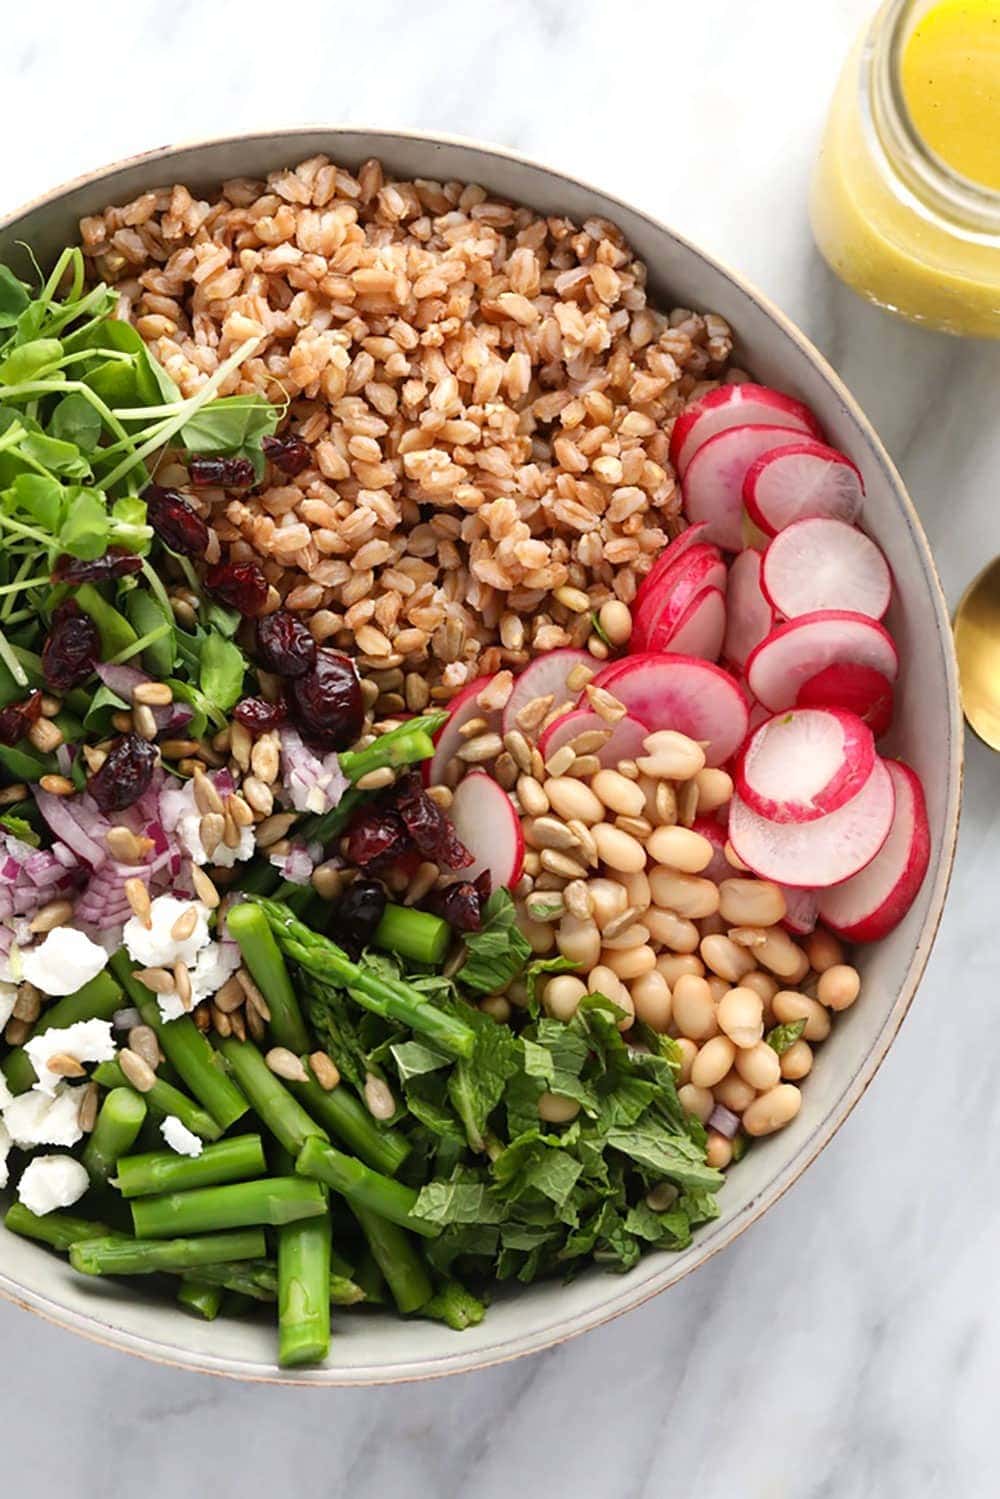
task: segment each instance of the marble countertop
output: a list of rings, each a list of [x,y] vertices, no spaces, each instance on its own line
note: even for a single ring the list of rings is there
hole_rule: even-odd
[[[0,1304],[0,1443],[5,1488],[48,1498],[70,1483],[80,1499],[116,1492],[169,1499],[200,1493],[271,1495],[498,1499],[511,1489],[603,1499],[652,1499],[695,1492],[702,1499],[977,1499],[999,1492],[1000,1305],[989,1290],[1000,1244],[1000,1196],[990,1188],[1000,1153],[991,1035],[996,1025],[995,895],[1000,868],[992,795],[1000,769],[981,745],[970,744],[965,822],[949,908],[921,994],[876,1083],[809,1174],[738,1244],[656,1302],[576,1342],[525,1361],[443,1384],[325,1393],[243,1386],[125,1360]],[[832,360],[881,432],[919,507],[952,601],[1000,541],[994,491],[1000,448],[996,411],[1000,349],[916,332],[863,305],[831,279],[811,245],[805,209],[806,180],[836,68],[874,0],[720,0],[701,6],[666,0],[367,1],[303,0],[285,10],[257,0],[105,0],[93,8],[52,0],[5,13],[0,82],[8,128],[0,209],[96,164],[173,140],[281,123],[345,122],[442,130],[497,141],[605,186],[676,226],[771,293]]]

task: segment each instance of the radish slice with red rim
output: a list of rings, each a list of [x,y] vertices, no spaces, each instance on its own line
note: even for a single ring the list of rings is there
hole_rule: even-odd
[[[689,526],[666,546],[640,584],[633,602],[633,609],[640,605],[644,598],[691,548],[703,541],[707,526],[703,524]]]
[[[705,538],[730,552],[738,552],[743,546],[743,482],[750,465],[762,454],[799,440],[801,434],[795,429],[756,424],[731,427],[718,433],[701,446],[690,462],[682,484],[685,512],[692,521],[709,523]]]
[[[863,789],[843,806],[821,818],[805,823],[774,823],[754,812],[738,795],[732,799],[728,831],[730,841],[738,857],[759,877],[795,888],[826,889],[854,876],[870,864],[887,840],[892,824],[895,796],[893,780],[884,762],[878,759]]]
[[[463,725],[479,717],[485,718],[489,727],[496,731],[500,724],[500,714],[496,710],[484,711],[477,701],[479,696],[494,680],[489,676],[482,676],[469,683],[454,696],[447,706],[448,718],[434,736],[435,752],[431,758],[422,762],[421,771],[425,786],[443,783],[446,768],[464,742],[460,731]]]
[[[658,648],[647,644],[654,630],[660,628],[669,631],[686,612],[693,601],[704,589],[714,588],[724,593],[728,582],[727,568],[718,547],[706,544],[695,544],[664,573],[654,587],[646,592],[633,606],[633,628],[629,643],[632,653]]]
[[[894,709],[894,691],[892,683],[878,670],[852,662],[842,662],[828,666],[802,684],[798,692],[796,707],[837,707],[853,713],[867,723],[876,739],[891,728]]]
[[[708,588],[701,591],[690,603],[679,619],[671,626],[657,625],[651,632],[648,643],[648,650],[678,653],[712,662],[717,661],[721,652],[726,623],[726,603],[722,591],[717,588]]]
[[[512,887],[520,878],[523,869],[524,843],[520,820],[509,795],[486,771],[474,770],[466,775],[454,792],[448,815],[460,840],[473,856],[474,864],[461,871],[461,879],[473,881],[486,869],[490,872],[493,888]]]
[[[761,579],[763,590],[779,615],[791,619],[820,610],[836,608],[881,619],[890,605],[892,589],[891,571],[880,549],[861,530],[840,520],[818,517],[793,522],[773,539],[764,555]]]
[[[622,760],[634,759],[643,753],[643,743],[650,730],[636,719],[627,715],[612,726],[589,708],[577,708],[555,720],[543,731],[538,740],[538,747],[544,759],[548,760],[559,748],[589,731],[610,731],[610,737],[595,753],[603,766],[613,768]]]
[[[749,688],[755,698],[775,713],[794,705],[802,685],[827,667],[846,662],[873,668],[893,682],[898,672],[898,655],[891,637],[881,624],[867,616],[839,610],[826,610],[804,615],[776,627],[751,654],[746,664],[746,676]]]
[[[822,431],[816,418],[806,405],[790,395],[752,382],[717,387],[689,405],[676,420],[672,431],[669,450],[670,461],[679,477],[683,477],[694,455],[711,437],[724,430],[738,425],[759,424],[792,428],[816,438],[822,438]]]
[[[889,759],[886,765],[895,787],[895,812],[889,836],[875,859],[860,873],[843,883],[822,893],[819,904],[821,918],[836,934],[849,941],[866,942],[882,939],[901,922],[913,903],[925,878],[930,856],[930,835],[923,790],[920,780],[910,767]]]
[[[568,678],[576,666],[584,666],[592,673],[595,665],[594,659],[587,651],[569,648],[551,651],[531,661],[514,681],[513,688],[502,715],[502,729],[505,734],[517,728],[517,714],[531,702],[540,697],[552,696],[551,708],[556,709],[563,704],[572,705],[579,695],[579,690],[567,687]]]
[[[706,763],[715,767],[726,763],[746,736],[750,712],[744,694],[732,677],[712,663],[681,655],[648,653],[629,657],[604,667],[591,682],[593,686],[603,688],[624,704],[630,714],[649,725],[649,730],[674,729],[706,745]]]
[[[723,659],[738,671],[742,670],[749,655],[774,627],[775,617],[772,605],[765,596],[761,587],[762,556],[755,549],[746,549],[735,558],[730,569],[727,596],[727,624],[722,651]]]
[[[876,758],[873,735],[868,727],[854,715],[831,709],[797,709],[772,718],[753,731],[738,756],[734,776],[737,793],[752,810],[771,821],[781,823],[800,823],[812,821],[838,809],[858,794],[872,773]]]
[[[859,469],[846,455],[820,442],[804,440],[758,457],[750,466],[744,479],[743,500],[751,520],[767,535],[776,535],[793,522],[808,517],[828,517],[850,523],[856,520],[861,511],[864,497],[864,485]]]
[[[786,886],[780,886],[786,901],[786,914],[782,923],[790,933],[801,936],[810,934],[815,930],[818,919],[818,893],[811,889],[796,889]]]

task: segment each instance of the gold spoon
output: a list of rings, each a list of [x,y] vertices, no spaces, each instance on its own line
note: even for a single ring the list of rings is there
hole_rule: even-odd
[[[963,710],[968,723],[977,735],[995,750],[1000,750],[1000,557],[996,557],[970,584],[957,607],[954,620],[954,634]]]

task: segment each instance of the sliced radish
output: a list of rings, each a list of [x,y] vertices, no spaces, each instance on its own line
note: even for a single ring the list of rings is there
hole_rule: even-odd
[[[578,690],[567,687],[567,678],[576,666],[583,665],[593,672],[595,659],[586,651],[572,648],[565,648],[551,651],[531,661],[515,680],[513,689],[502,713],[502,729],[505,734],[517,728],[516,715],[532,701],[540,697],[552,696],[552,707],[557,708],[564,703],[572,704],[579,695]]]
[[[876,739],[887,732],[892,723],[894,707],[894,692],[892,684],[881,671],[851,662],[842,662],[826,667],[802,684],[797,695],[796,706],[803,707],[825,706],[838,707],[855,714],[867,723]]]
[[[749,655],[771,630],[776,622],[773,608],[761,589],[762,554],[749,547],[736,557],[730,569],[727,596],[727,624],[722,651],[724,659],[738,671],[742,670]]]
[[[776,535],[764,555],[761,584],[774,609],[787,620],[820,610],[837,608],[881,619],[890,605],[892,586],[891,571],[881,551],[861,530],[840,520],[818,517],[796,521]]]
[[[920,780],[912,770],[897,761],[887,760],[886,765],[895,787],[895,813],[889,837],[875,859],[859,874],[832,889],[824,891],[820,899],[820,914],[825,923],[838,935],[850,941],[865,942],[881,939],[896,927],[909,910],[925,877],[930,855],[930,837],[924,795]]]
[[[792,428],[817,438],[823,436],[818,422],[807,406],[787,394],[750,382],[719,387],[689,405],[676,420],[670,440],[669,458],[678,476],[682,478],[695,453],[713,436],[725,429],[740,425],[757,424]]]
[[[615,767],[620,760],[632,759],[643,753],[643,743],[650,730],[635,718],[627,715],[612,726],[589,708],[577,708],[555,720],[543,731],[538,740],[538,747],[544,759],[548,760],[560,747],[588,731],[611,731],[611,737],[595,752],[604,767]]]
[[[523,866],[524,842],[519,817],[507,792],[484,770],[474,770],[467,774],[454,792],[448,815],[460,840],[473,856],[474,864],[461,871],[461,879],[473,880],[485,870],[489,870],[493,888],[512,887],[520,878]]]
[[[818,896],[816,891],[809,889],[796,889],[783,885],[781,889],[786,901],[786,914],[782,923],[788,931],[795,935],[808,935],[815,930],[818,918]]]
[[[425,785],[442,784],[446,768],[464,742],[460,732],[463,725],[478,717],[484,717],[491,729],[498,730],[500,723],[500,713],[495,710],[485,712],[478,704],[478,696],[494,679],[489,676],[482,676],[469,683],[452,698],[447,709],[449,717],[434,736],[435,752],[431,758],[422,762],[421,770]]]
[[[759,877],[796,888],[825,889],[857,874],[873,860],[889,836],[895,799],[893,780],[884,762],[878,759],[864,787],[851,801],[823,817],[807,823],[773,823],[753,811],[738,795],[732,799],[728,831],[730,841],[739,858]]]
[[[774,713],[795,705],[799,690],[805,682],[829,666],[846,662],[874,668],[893,682],[898,672],[898,655],[891,637],[881,624],[863,615],[837,610],[824,610],[802,616],[776,627],[751,654],[746,664],[746,675],[751,694]]]
[[[833,709],[796,709],[772,718],[752,732],[739,755],[735,769],[736,790],[744,802],[762,817],[777,823],[800,823],[812,821],[836,810],[857,795],[872,773],[876,757],[872,732],[857,716]]]
[[[717,433],[701,446],[690,462],[682,484],[685,512],[692,521],[709,523],[704,537],[731,553],[742,549],[743,481],[750,466],[760,455],[799,440],[801,434],[796,429],[755,424],[730,427]]]
[[[692,824],[692,830],[706,838],[713,846],[713,857],[709,864],[701,873],[704,878],[710,879],[717,884],[734,876],[735,872],[733,867],[726,858],[725,851],[727,837],[726,828],[712,817],[697,817]]]
[[[863,504],[864,486],[860,471],[846,455],[818,441],[803,440],[757,458],[748,470],[744,480],[743,500],[751,520],[766,534],[775,535],[797,520],[809,517],[830,517],[850,523],[857,519]]]
[[[681,654],[712,662],[717,661],[721,652],[726,624],[726,606],[724,594],[717,587],[702,590],[691,602],[679,620],[671,628],[657,627],[651,633],[648,646],[649,651],[663,651]]]
[[[724,592],[727,585],[727,569],[717,546],[696,543],[660,577],[660,581],[633,606],[633,628],[628,647],[633,654],[664,647],[650,644],[654,631],[667,638],[700,593],[709,587]]]
[[[681,557],[701,541],[707,528],[705,524],[690,525],[666,546],[640,584],[636,594],[633,607],[638,606],[646,594],[650,592]]]
[[[732,755],[747,734],[749,713],[746,697],[734,679],[714,664],[682,655],[649,653],[625,658],[602,669],[593,680],[593,686],[602,687],[623,703],[630,714],[648,725],[650,730],[674,729],[706,745],[706,759],[708,766],[722,766]]]

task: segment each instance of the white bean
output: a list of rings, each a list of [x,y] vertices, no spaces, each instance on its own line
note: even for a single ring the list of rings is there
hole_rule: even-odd
[[[724,770],[706,767],[697,773],[695,779],[698,791],[698,799],[697,810],[699,815],[707,815],[718,810],[731,800],[733,792],[733,780]]]
[[[818,1001],[796,991],[781,990],[775,995],[771,1003],[774,1016],[782,1024],[792,1023],[801,1019],[806,1021],[802,1036],[809,1042],[821,1042],[829,1036],[831,1028],[830,1014]]]
[[[554,1093],[546,1091],[541,1094],[537,1103],[537,1109],[540,1119],[548,1123],[559,1124],[571,1122],[579,1114],[580,1105],[576,1100]]]
[[[554,777],[544,783],[544,791],[554,811],[564,819],[577,819],[589,826],[601,821],[605,814],[604,806],[598,796],[580,780],[574,777]]]
[[[729,924],[737,926],[772,926],[783,919],[787,910],[785,898],[780,888],[771,882],[749,879],[728,879],[719,884],[719,911]]]
[[[690,954],[695,952],[699,945],[699,932],[694,924],[677,916],[675,912],[651,905],[643,914],[643,921],[655,941],[679,954]]]
[[[780,1056],[780,1065],[782,1078],[789,1081],[798,1081],[804,1078],[812,1069],[814,1058],[813,1050],[805,1039],[799,1038]]]
[[[697,1044],[689,1038],[679,1037],[674,1041],[680,1055],[680,1068],[677,1080],[679,1087],[690,1081],[691,1067],[698,1050]]]
[[[656,827],[647,841],[647,852],[655,862],[689,874],[700,874],[710,863],[714,854],[714,847],[706,837],[685,827],[677,826]]]
[[[620,951],[604,948],[601,954],[601,962],[609,968],[622,980],[630,980],[654,971],[656,967],[656,954],[647,944]]]
[[[587,977],[588,992],[592,994],[602,994],[624,1012],[624,1018],[618,1021],[618,1029],[627,1030],[634,1021],[635,1012],[631,995],[617,974],[607,964],[599,964],[590,971]]]
[[[648,877],[644,870],[620,873],[620,880],[628,896],[627,904],[643,912],[650,906],[652,899]]]
[[[811,968],[818,974],[823,974],[829,969],[843,962],[843,947],[836,937],[823,927],[818,927],[805,940],[804,946]]]
[[[779,1084],[780,1079],[780,1063],[777,1054],[772,1047],[762,1040],[753,1047],[737,1051],[734,1065],[736,1070],[743,1079],[761,1093]]]
[[[780,1083],[761,1095],[747,1108],[742,1117],[743,1128],[751,1136],[764,1136],[784,1127],[795,1118],[800,1109],[802,1100],[801,1092],[792,1084]]]
[[[757,1095],[754,1087],[739,1075],[736,1071],[732,1069],[713,1089],[716,1102],[741,1115]]]
[[[562,1021],[569,1021],[576,1013],[580,1001],[587,993],[586,985],[574,975],[562,974],[552,977],[545,985],[542,996],[543,1008],[550,1017]]]
[[[551,924],[532,921],[522,906],[518,912],[518,927],[529,943],[534,954],[542,956],[550,952],[555,945],[555,938]]]
[[[741,931],[762,935],[763,940],[755,940],[749,949],[758,963],[779,977],[795,983],[800,982],[809,969],[808,958],[781,927],[762,928],[733,928],[734,937]]]
[[[601,928],[613,921],[625,911],[629,904],[628,895],[624,885],[620,881],[598,876],[588,880],[588,888],[592,902],[594,919]]]
[[[707,1133],[706,1148],[706,1164],[710,1167],[717,1170],[723,1170],[731,1163],[733,1155],[733,1144],[727,1137],[714,1130]]]
[[[859,972],[849,965],[838,963],[822,972],[818,981],[817,992],[820,1003],[837,1012],[848,1008],[855,1003],[859,995],[861,982]]]
[[[776,979],[771,975],[759,970],[754,970],[742,976],[739,981],[741,987],[749,988],[759,995],[765,1005],[768,1005],[780,988]]]
[[[685,1111],[697,1117],[702,1123],[706,1123],[711,1114],[714,1107],[713,1095],[708,1089],[690,1082],[678,1088],[678,1099]]]
[[[691,975],[700,977],[704,975],[704,965],[694,953],[677,953],[661,954],[657,960],[657,970],[672,989],[682,975]]]
[[[640,772],[658,778],[685,781],[696,775],[705,766],[705,755],[700,745],[689,737],[673,730],[659,730],[647,736],[644,742],[644,756],[636,759]]]
[[[727,862],[733,868],[739,871],[749,873],[749,868],[741,860],[728,840],[724,847],[724,855]]]
[[[672,1016],[672,999],[669,985],[660,972],[656,968],[639,976],[630,983],[629,988],[637,1018],[656,1032],[663,1034],[668,1030]]]
[[[645,796],[637,784],[613,769],[601,769],[591,779],[590,788],[603,805],[616,814],[630,816],[639,816],[644,813],[646,802]]]
[[[733,942],[726,936],[719,934],[705,936],[700,943],[700,951],[706,965],[715,973],[732,984],[737,984],[755,968],[755,960],[749,951]]]
[[[590,919],[583,919],[567,914],[562,917],[554,938],[563,956],[585,968],[596,962],[599,956],[601,943],[600,933],[596,922]]]
[[[680,916],[694,920],[714,914],[718,909],[719,897],[718,888],[713,881],[689,874],[684,874],[665,866],[657,866],[650,872],[649,879],[653,900],[657,906],[674,910]]]
[[[645,869],[646,857],[645,849],[637,839],[608,823],[598,823],[591,830],[600,860],[611,869],[628,873]]]
[[[625,951],[647,944],[649,940],[650,934],[648,927],[641,922],[635,921],[619,931],[615,928],[615,935],[611,936],[605,933],[602,939],[603,947],[611,951]]]
[[[685,974],[678,978],[673,987],[673,1018],[680,1034],[694,1040],[706,1040],[718,1033],[718,1028],[715,1015],[715,1003],[708,983],[703,978]]]
[[[691,1082],[699,1087],[712,1088],[726,1076],[733,1064],[736,1052],[733,1041],[726,1035],[718,1035],[709,1039],[702,1045],[692,1066],[691,1075]]]
[[[730,986],[727,981],[714,974],[709,974],[705,977],[714,1001],[717,1005],[725,995],[729,992]]]
[[[744,1049],[754,1046],[763,1038],[763,1006],[760,996],[750,989],[735,986],[718,1002],[717,1019],[721,1029],[737,1047]]]

